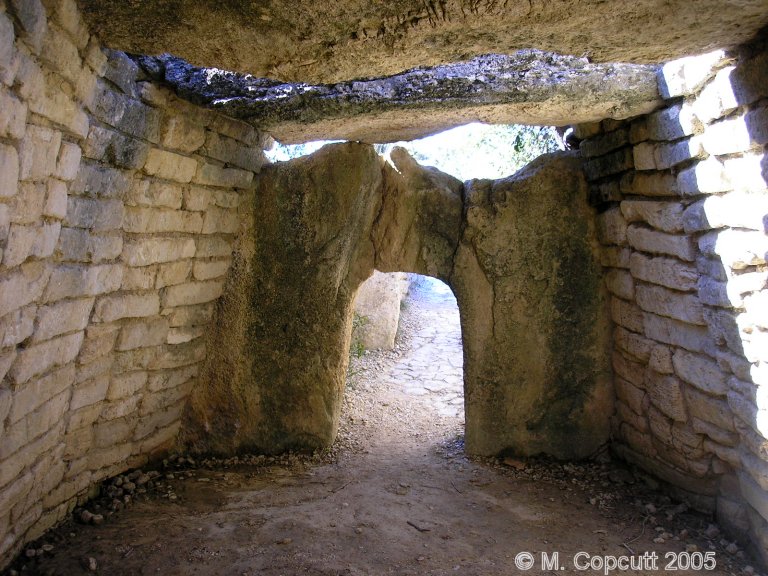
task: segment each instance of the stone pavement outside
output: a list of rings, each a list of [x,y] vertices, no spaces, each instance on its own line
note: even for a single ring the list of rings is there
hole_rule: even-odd
[[[463,421],[464,413],[463,386],[463,355],[459,312],[456,300],[449,287],[440,281],[430,277],[420,277],[413,284],[405,301],[410,313],[416,317],[416,328],[408,348],[389,370],[384,379],[396,389],[402,389],[406,395],[421,396],[420,400],[432,405],[439,415],[457,417]]]

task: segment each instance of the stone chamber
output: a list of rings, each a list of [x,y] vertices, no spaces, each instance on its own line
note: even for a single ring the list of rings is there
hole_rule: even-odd
[[[463,333],[467,452],[480,455],[588,457],[606,444],[620,457],[661,479],[672,494],[716,515],[720,523],[768,562],[768,175],[768,11],[764,0],[684,2],[433,2],[349,0],[320,15],[313,3],[203,3],[188,1],[0,0],[0,568],[28,543],[62,520],[103,480],[176,450],[224,454],[324,448],[336,437],[356,291],[376,271],[426,274],[447,282],[458,298]],[[474,120],[574,126],[578,150],[543,156],[507,179],[459,181],[394,150],[391,165],[377,155],[371,143],[413,138]],[[294,143],[321,137],[356,141],[326,146],[312,156],[270,166],[263,154],[274,138]]]

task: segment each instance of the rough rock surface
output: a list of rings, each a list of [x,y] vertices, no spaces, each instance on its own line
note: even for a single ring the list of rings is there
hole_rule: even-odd
[[[378,349],[391,350],[394,346],[399,323],[401,303],[407,293],[410,282],[408,274],[401,273],[385,274],[375,270],[373,275],[360,286],[354,300],[354,312],[359,322],[353,322],[353,331],[352,335],[353,347],[358,344],[361,350],[371,350]]]
[[[390,75],[414,67],[459,61],[489,53],[510,53],[518,49],[535,48],[566,54],[587,55],[596,61],[657,62],[745,42],[768,22],[764,0],[637,0],[629,3],[622,0],[517,0],[509,3],[492,0],[395,0],[387,3],[369,0],[270,2],[200,2],[196,0],[144,0],[138,3],[121,0],[77,0],[91,28],[108,47],[144,54],[172,53],[201,66],[212,66],[290,81],[327,82]]]
[[[402,148],[392,151],[393,167],[376,155],[372,146],[349,143],[327,146],[313,156],[270,166],[261,175],[254,210],[261,224],[253,229],[253,245],[236,257],[237,266],[220,307],[218,350],[194,394],[187,420],[187,443],[196,450],[231,453],[244,448],[270,452],[328,446],[336,435],[349,347],[353,297],[359,285],[376,270],[415,272],[442,279],[451,285],[459,301],[466,360],[467,446],[471,453],[487,455],[508,451],[525,456],[542,452],[564,458],[588,456],[607,440],[610,409],[609,382],[605,380],[604,311],[601,298],[586,189],[579,158],[563,153],[541,158],[515,177],[500,181],[474,181],[468,187],[438,170],[419,166]]]
[[[466,225],[450,282],[460,304],[465,351],[466,412],[466,442],[469,453],[490,455],[505,451],[526,456],[543,452],[562,458],[584,457],[594,452],[607,438],[613,399],[607,358],[609,326],[603,299],[592,212],[587,203],[586,183],[580,173],[581,160],[569,153],[542,156],[508,179],[469,181],[465,193]]]
[[[137,61],[155,79],[168,85],[184,98],[242,120],[269,132],[283,143],[336,139],[378,142],[409,140],[473,121],[551,125],[588,122],[608,118],[619,119],[650,112],[660,104],[655,66],[624,64],[592,64],[586,59],[532,50],[522,50],[509,56],[487,55],[463,62],[428,68],[419,68],[384,78],[350,81],[329,85],[292,84],[214,69],[197,68],[173,56],[137,57]]]

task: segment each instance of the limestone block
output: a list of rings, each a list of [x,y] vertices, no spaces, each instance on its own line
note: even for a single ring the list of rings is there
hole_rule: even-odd
[[[644,388],[645,381],[643,380],[644,366],[640,363],[632,360],[619,352],[614,352],[612,358],[612,362],[614,373],[628,382],[640,388]]]
[[[704,160],[700,161],[693,165],[680,171],[677,176],[677,186],[681,196],[695,196],[701,194],[709,194],[725,192],[732,189],[730,178],[732,171],[726,171],[722,163],[712,156]]]
[[[744,116],[737,116],[727,118],[715,123],[707,125],[706,129],[702,137],[702,144],[707,153],[711,155],[722,155],[743,152],[747,151],[754,146],[759,146],[758,142],[753,141]]]
[[[212,200],[213,191],[202,187],[194,186],[190,186],[184,190],[184,209],[191,211],[205,211]]]
[[[677,350],[673,356],[673,362],[676,374],[682,379],[700,390],[709,394],[723,396],[727,392],[726,379],[725,375],[715,361],[705,356],[698,354],[693,354],[685,350]]]
[[[643,333],[644,329],[643,318],[643,311],[633,303],[627,302],[621,299],[615,297],[611,299],[610,309],[611,307],[611,317],[616,324],[634,332]]]
[[[714,74],[715,67],[728,59],[722,49],[705,54],[696,56],[686,57],[666,63],[662,68],[659,75],[659,87],[662,97],[666,99],[693,94]]]
[[[204,326],[210,324],[213,317],[214,308],[213,304],[198,305],[181,306],[173,310],[169,315],[170,327],[177,327]]]
[[[632,151],[634,168],[641,171],[653,170],[657,170],[655,152],[655,145],[648,142],[641,142],[633,147]]]
[[[34,321],[37,314],[37,306],[33,304],[16,310],[0,318],[0,348],[5,348],[17,345],[32,335],[34,328]]]
[[[97,449],[103,449],[118,444],[127,442],[131,440],[133,425],[130,419],[122,417],[118,419],[107,418],[99,422],[94,426],[94,444]],[[122,400],[121,404],[127,402]]]
[[[756,144],[763,146],[768,144],[768,106],[763,105],[748,111],[744,119],[748,131],[752,141]]]
[[[685,408],[685,402],[683,398],[682,386],[680,380],[667,374],[660,374],[650,369],[645,371],[645,388],[648,392],[651,403],[659,409],[662,413],[676,422],[687,422],[688,418]]]
[[[156,346],[165,343],[169,328],[168,320],[164,318],[157,319],[128,324],[124,325],[120,333],[116,346],[116,350],[122,351],[151,346]]]
[[[63,336],[26,348],[19,353],[8,375],[16,384],[20,384],[39,374],[43,373],[56,366],[62,366],[74,360],[80,350],[84,335],[83,331]]]
[[[3,260],[3,264],[8,267],[14,267],[22,263],[30,257],[46,258],[52,255],[58,241],[61,225],[60,221],[52,223],[45,223],[41,226],[28,226],[13,224],[11,225]]]
[[[675,196],[679,193],[677,185],[677,178],[668,172],[641,172],[634,171],[625,173],[621,178],[621,191],[625,194],[635,194],[643,196]]]
[[[199,363],[205,358],[206,350],[206,346],[204,340],[198,339],[187,343],[162,347],[162,351],[157,356],[148,366],[151,370],[170,369],[186,366]]]
[[[181,421],[175,421],[168,426],[160,428],[146,436],[141,436],[140,453],[151,455],[155,453],[161,454],[169,450],[174,446],[176,438],[181,427]]]
[[[249,124],[220,114],[217,114],[212,117],[210,129],[223,135],[240,141],[249,146],[254,147],[259,145],[261,140],[259,132]]]
[[[112,231],[121,228],[124,216],[124,209],[122,201],[107,199],[94,199],[70,196],[68,200],[66,217],[64,221],[65,226],[89,229],[93,231]]]
[[[672,355],[669,347],[662,345],[655,345],[652,350],[650,355],[648,364],[649,368],[659,374],[673,374],[674,370],[672,360]]]
[[[723,437],[728,438],[728,435],[735,432],[735,428],[729,406],[724,398],[718,398],[703,393],[692,387],[686,387],[684,391],[687,406],[691,415],[701,421],[711,425],[722,431],[719,435],[708,430],[710,436],[715,436],[712,438],[718,442],[718,437]]]
[[[124,273],[123,278],[122,289],[127,291],[136,290],[148,290],[154,288],[156,280],[158,268],[156,265],[136,268],[127,268]]]
[[[644,332],[646,337],[664,343],[681,347],[694,352],[702,352],[709,349],[712,343],[706,328],[681,322],[676,320],[655,315],[650,313],[644,313],[643,318]]]
[[[178,210],[182,205],[182,193],[184,188],[178,184],[146,180],[135,180],[125,196],[125,203],[128,205],[148,206]]]
[[[178,431],[179,420],[185,405],[187,401],[181,401],[167,409],[141,418],[136,427],[134,437],[136,440],[145,438],[157,430],[172,428]]]
[[[585,140],[601,134],[603,131],[599,122],[586,122],[584,123],[580,123],[573,126],[574,134],[580,140]]]
[[[138,65],[124,53],[116,50],[107,50],[107,65],[103,76],[118,87],[122,92],[136,98],[138,95],[138,88],[136,84],[138,73]]]
[[[749,504],[764,520],[768,520],[768,490],[761,488],[759,484],[747,474],[741,473],[739,476],[741,490],[741,494]]]
[[[748,192],[764,193],[768,187],[768,170],[765,166],[764,154],[760,152],[746,154],[739,156],[726,158],[723,162],[725,171],[734,190]]]
[[[156,293],[147,293],[145,294],[124,294],[105,296],[99,299],[96,304],[93,317],[93,321],[98,322],[111,322],[123,318],[139,318],[153,316],[159,313],[159,308],[160,304],[159,297]]]
[[[88,230],[77,228],[65,228],[61,230],[60,241],[58,248],[63,261],[100,263],[107,260],[114,260],[122,254],[123,242],[122,235],[112,235],[102,236],[93,234]]]
[[[47,198],[42,213],[45,216],[58,219],[63,219],[66,217],[67,205],[67,188],[65,183],[59,180],[49,179],[47,186]]]
[[[654,149],[654,155],[655,165],[658,170],[665,170],[673,167],[690,160],[704,158],[706,155],[700,136],[694,136],[688,139],[673,143],[657,145]]]
[[[3,380],[10,369],[16,359],[17,353],[15,349],[11,349],[0,352],[0,375]]]
[[[764,329],[768,329],[768,289],[763,291],[751,294],[744,298],[744,308],[751,324]]]
[[[22,139],[26,131],[27,104],[18,99],[4,89],[0,88],[0,136],[16,139]],[[0,71],[2,70],[3,62],[0,58]],[[2,20],[3,15],[0,15],[0,28]]]
[[[161,144],[167,148],[177,150],[184,153],[191,153],[196,151],[206,142],[206,132],[204,127],[197,123],[189,120],[185,116],[177,114],[167,116],[161,128]]]
[[[687,102],[676,104],[650,114],[647,119],[647,134],[649,139],[659,141],[671,141],[690,136],[701,131],[704,128],[695,116],[691,104]]]
[[[39,126],[31,125],[27,127],[25,136],[21,143],[19,154],[20,165],[19,176],[21,180],[40,180],[45,179],[54,174],[62,136],[61,132]]]
[[[685,207],[681,204],[677,202],[669,202],[626,200],[621,203],[621,211],[628,223],[637,222],[644,222],[655,228],[664,232],[672,233],[681,232],[683,229],[683,214]]]
[[[46,6],[55,16],[56,20],[76,41],[78,48],[83,49],[87,45],[88,37],[87,31],[84,23],[80,15],[79,9],[74,0],[43,0]]]
[[[51,275],[48,267],[40,262],[30,262],[14,270],[0,274],[0,317],[4,316],[10,312],[23,307],[39,299]]]
[[[70,186],[70,194],[94,196],[122,200],[124,194],[130,186],[131,182],[129,173],[96,163],[89,160],[82,162],[75,179]]]
[[[198,167],[193,180],[196,184],[227,188],[241,188],[246,189],[250,187],[252,183],[254,174],[252,172],[235,168],[223,168],[214,164],[204,163]]]
[[[233,139],[221,136],[217,133],[212,131],[207,134],[204,148],[200,153],[225,163],[246,170],[258,173],[266,160],[261,149],[256,147],[246,146]]]
[[[220,237],[204,237],[197,240],[197,250],[196,255],[198,258],[217,257],[231,257],[233,248],[232,242]]]
[[[40,55],[41,60],[47,64],[49,68],[57,72],[74,86],[78,83],[82,65],[82,61],[79,55],[77,46],[71,41],[69,36],[57,24],[52,24],[48,26],[48,31],[43,40],[42,48]]]
[[[148,379],[148,373],[145,371],[138,371],[134,372],[130,372],[114,376],[111,380],[107,394],[106,399],[110,401],[115,401],[131,397],[142,391],[146,386]]]
[[[90,451],[87,457],[87,468],[95,471],[103,469],[118,463],[125,462],[131,455],[133,451],[133,444],[126,442],[119,442],[110,447]]]
[[[584,165],[584,172],[588,180],[592,181],[625,171],[633,168],[633,153],[631,148],[627,147],[608,153],[607,155],[598,157],[588,161]]]
[[[736,109],[739,105],[731,79],[736,66],[726,66],[717,72],[714,77],[702,90],[693,103],[693,109],[696,116],[702,123],[707,124],[714,120],[722,117]]]
[[[4,242],[8,237],[10,229],[10,210],[6,204],[0,204],[0,242]],[[0,259],[2,259],[2,255],[0,253]]]
[[[654,344],[652,341],[646,339],[638,334],[629,331],[617,325],[614,330],[614,341],[617,347],[622,351],[643,362],[647,362],[649,360]]]
[[[21,182],[18,193],[11,201],[11,222],[22,224],[39,224],[45,204],[46,186],[44,183]]]
[[[630,225],[627,230],[627,239],[629,244],[637,250],[651,253],[675,256],[685,261],[691,262],[695,261],[696,254],[695,245],[690,236],[669,234],[650,229],[637,225]]]
[[[43,299],[47,302],[52,302],[63,298],[74,297],[93,296],[116,291],[121,287],[123,271],[122,266],[105,264],[97,266],[57,266],[51,274],[49,283]]]
[[[14,44],[15,36],[13,24],[8,15],[4,11],[0,13],[0,79],[5,84],[10,85],[14,82],[11,72],[14,50]]]
[[[176,387],[198,376],[200,367],[196,365],[192,365],[161,372],[153,372],[149,374],[148,383],[148,389],[153,392]]]
[[[629,272],[625,270],[615,269],[611,269],[605,275],[605,280],[608,290],[615,295],[626,300],[634,300],[635,293],[634,280]]]
[[[697,296],[693,294],[674,291],[658,286],[641,284],[635,288],[637,303],[643,310],[692,324],[706,325],[703,314],[703,307]]]
[[[612,151],[629,143],[629,129],[623,128],[604,134],[597,135],[581,142],[579,149],[583,156],[589,158],[604,155]]]
[[[138,139],[124,135],[119,132],[107,129],[94,124],[90,129],[83,148],[83,154],[88,158],[104,162],[121,168],[132,169],[140,169],[146,163],[150,149],[147,143]]]
[[[203,227],[203,217],[197,213],[192,213],[180,210],[172,210],[142,207],[128,207],[125,211],[125,215],[123,219],[123,231],[134,233],[153,233],[176,232],[199,233]]]
[[[18,190],[19,170],[19,158],[15,148],[0,143],[0,198],[7,198],[15,196]]]
[[[627,225],[619,207],[614,207],[597,216],[598,233],[598,237],[601,243],[608,244],[622,245],[626,243]]]
[[[96,359],[107,355],[113,350],[119,329],[118,325],[108,324],[92,324],[86,328],[86,335],[78,359],[79,363],[89,363]]]
[[[219,189],[212,189],[211,194],[213,203],[221,208],[237,208],[241,202],[241,194],[237,192],[231,192],[227,190]]]
[[[166,342],[169,344],[180,344],[189,342],[206,334],[206,329],[201,326],[196,327],[190,327],[174,328],[170,329]]]
[[[725,267],[727,266],[735,270],[740,270],[752,266],[764,264],[768,253],[768,237],[765,233],[756,231],[730,230],[722,230],[709,233],[700,237],[698,242],[700,251],[707,256],[718,256]]]
[[[146,266],[152,264],[169,262],[194,256],[196,249],[194,240],[190,238],[143,238],[129,241],[125,243],[123,251],[123,259],[129,266]]]
[[[200,304],[209,302],[218,299],[222,294],[224,282],[216,280],[212,280],[201,282],[192,282],[168,287],[165,291],[163,299],[163,307],[165,308],[178,306]]]
[[[70,432],[85,428],[91,429],[92,425],[98,418],[101,411],[101,403],[97,403],[75,410],[71,410],[69,416],[69,422],[67,426],[67,431]],[[78,471],[75,464],[71,464],[71,473],[78,473]],[[78,456],[80,453],[78,450]]]
[[[149,152],[146,162],[144,166],[144,171],[149,175],[182,183],[189,183],[195,175],[197,168],[197,162],[191,158],[156,148],[152,148]]]
[[[99,76],[103,76],[106,70],[107,64],[107,57],[100,43],[94,36],[88,42],[87,48],[85,52],[85,61],[92,70]]]
[[[644,389],[629,382],[620,377],[615,379],[615,386],[616,396],[622,401],[635,413],[639,415],[643,415],[647,412],[648,404],[648,398]]]
[[[697,285],[698,272],[696,267],[672,258],[647,256],[639,253],[632,253],[630,260],[630,272],[634,278],[681,291],[686,291],[695,289]]]
[[[93,297],[84,299],[63,301],[50,305],[38,307],[37,328],[34,334],[33,342],[41,342],[62,334],[70,332],[83,330],[87,325],[94,302]]]
[[[628,269],[630,265],[630,260],[631,250],[628,248],[623,248],[612,246],[607,247],[602,247],[601,254],[601,265],[605,267],[621,268]]]
[[[193,273],[194,278],[201,281],[215,279],[224,277],[227,273],[231,264],[231,258],[225,258],[227,259],[207,260],[195,260],[194,264]]]
[[[228,210],[210,207],[205,211],[205,218],[202,227],[202,234],[209,234],[217,233],[228,234],[233,234],[238,232],[240,225],[240,221],[237,212],[233,210]]]
[[[14,13],[18,19],[21,25],[22,32],[20,38],[24,40],[35,53],[39,52],[42,46],[43,40],[47,32],[47,19],[45,9],[39,0],[11,0],[10,3]]]
[[[162,264],[158,266],[155,284],[154,288],[163,288],[184,282],[189,278],[189,275],[192,270],[192,260],[182,260],[178,262],[172,262],[168,264]]]
[[[137,412],[142,399],[141,395],[134,396],[111,402],[105,402],[97,425],[97,429],[100,422],[113,421],[118,419],[122,419]],[[112,433],[108,444],[120,442],[128,439],[135,423],[134,418],[124,420],[128,431],[126,435],[116,434]],[[97,431],[95,436],[99,435]]]
[[[77,384],[73,389],[70,410],[75,411],[90,406],[99,405],[105,398],[110,381],[109,374],[101,374]]]
[[[735,447],[739,445],[739,436],[737,433],[728,431],[719,426],[692,416],[691,421],[695,433],[704,434],[722,446]],[[695,405],[696,400],[692,402],[687,400],[691,411],[694,415],[700,409],[705,409],[708,407]],[[730,407],[726,404],[725,408],[726,414],[730,414]],[[692,390],[686,388],[686,396]],[[733,428],[733,418],[730,417],[731,425]],[[712,398],[706,395],[706,398],[710,399]]]
[[[91,111],[96,118],[128,135],[154,143],[159,143],[160,112],[126,95],[112,90],[103,82],[98,82],[93,100],[90,104]],[[161,160],[162,154],[153,160],[160,163],[153,165],[168,168]],[[152,158],[152,153],[150,153],[150,161]],[[169,156],[168,160],[173,163]]]
[[[139,414],[145,416],[160,412],[166,408],[185,400],[190,394],[194,381],[190,380],[174,388],[170,388],[157,392],[144,394],[141,403]]]
[[[764,454],[758,455],[752,453],[743,446],[740,452],[741,463],[744,469],[760,486],[763,491],[768,491],[768,462],[764,458]]]

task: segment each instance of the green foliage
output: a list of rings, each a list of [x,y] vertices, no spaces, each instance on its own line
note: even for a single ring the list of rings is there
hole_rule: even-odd
[[[446,131],[423,139],[392,144],[375,144],[375,150],[386,157],[394,146],[403,146],[422,165],[433,166],[462,180],[477,178],[497,179],[511,175],[540,155],[558,150],[559,142],[554,127],[518,125],[489,125],[473,123]],[[274,161],[284,161],[311,153],[330,142],[319,141],[290,146],[276,145],[267,155]]]
[[[352,323],[352,334],[350,351],[350,355],[353,355],[358,358],[362,357],[365,353],[365,347],[359,338],[359,333],[360,329],[369,323],[369,317],[354,313]]]

